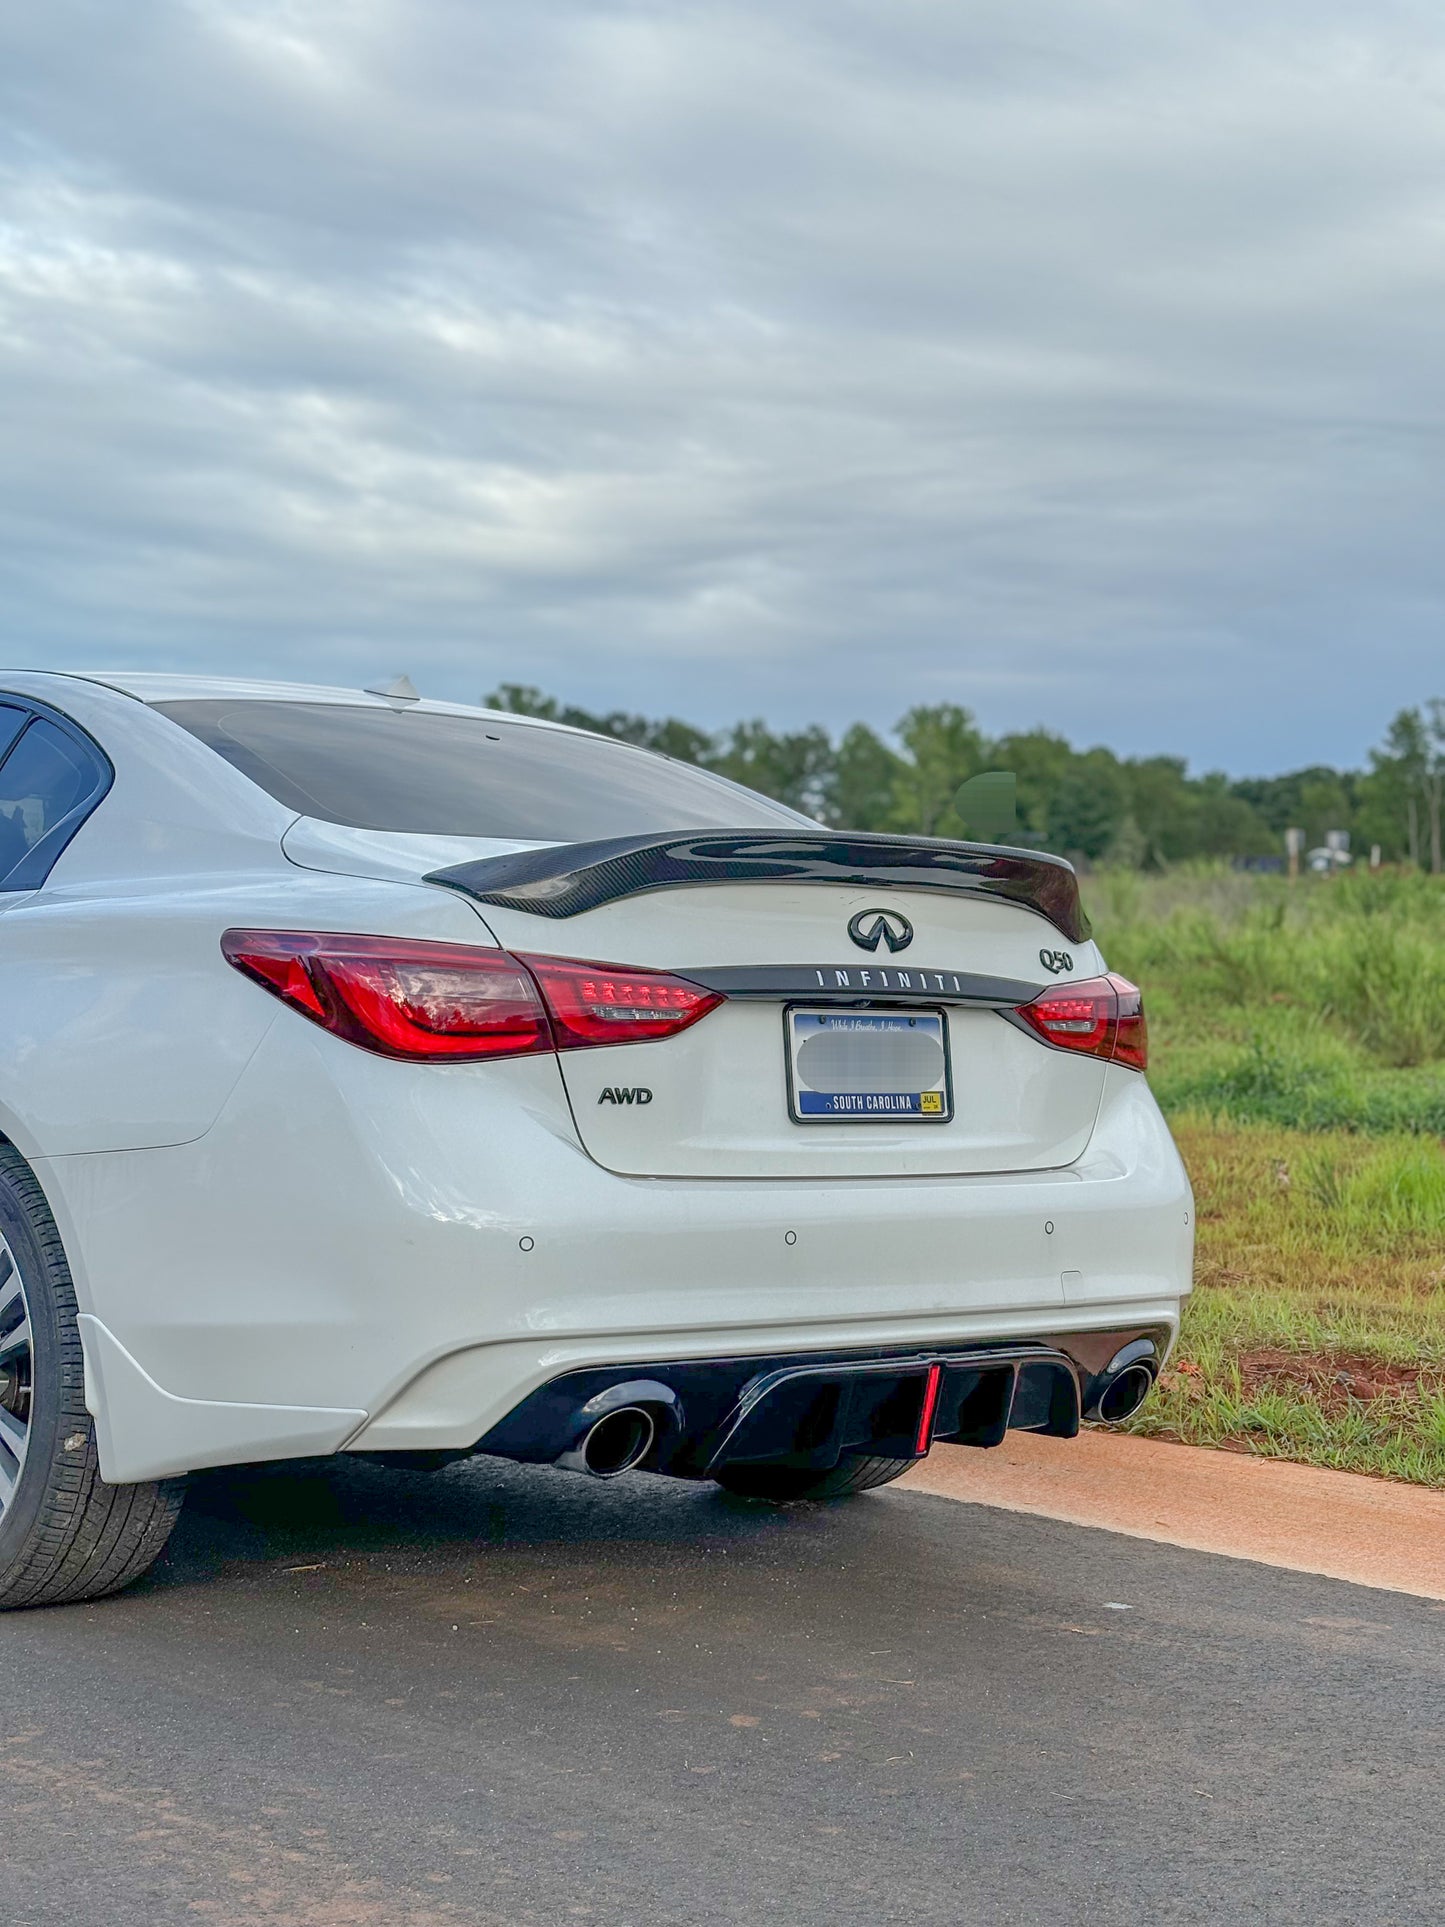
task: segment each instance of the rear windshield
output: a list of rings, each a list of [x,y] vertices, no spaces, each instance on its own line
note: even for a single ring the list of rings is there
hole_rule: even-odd
[[[529,724],[405,709],[266,701],[205,700],[157,703],[153,706],[211,747],[290,810],[333,823],[377,831],[567,843],[673,829],[778,827],[805,821],[785,807],[694,767],[620,742]]]

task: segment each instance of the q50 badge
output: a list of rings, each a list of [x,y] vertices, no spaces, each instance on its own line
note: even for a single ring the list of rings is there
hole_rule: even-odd
[[[1056,950],[1041,949],[1038,954],[1041,965],[1052,974],[1060,974],[1066,971],[1072,971],[1074,967],[1074,959],[1070,953]]]

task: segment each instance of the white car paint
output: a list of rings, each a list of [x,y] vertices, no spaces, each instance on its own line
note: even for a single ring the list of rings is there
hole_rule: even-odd
[[[1145,1331],[1167,1352],[1192,1271],[1192,1207],[1187,1180],[1144,1077],[1117,1065],[1064,1058],[987,1012],[951,1007],[958,1116],[939,1130],[884,1124],[820,1130],[787,1119],[779,1005],[730,1003],[668,1040],[480,1063],[411,1064],[372,1055],[308,1022],[230,967],[219,948],[227,928],[358,932],[681,969],[739,962],[849,959],[842,932],[870,893],[835,885],[696,887],[616,903],[564,922],[488,907],[421,880],[430,868],[529,845],[483,839],[391,836],[300,818],[147,703],[215,695],[387,706],[360,693],[142,676],[101,680],[36,673],[0,676],[0,689],[47,702],[92,735],[114,764],[114,786],[37,890],[0,899],[0,1130],[33,1165],[56,1216],[74,1274],[104,1477],[129,1482],[227,1463],[345,1450],[464,1449],[549,1378],[580,1365]],[[1063,940],[1035,915],[993,903],[917,897],[919,967],[988,971],[1047,985],[1038,946]],[[652,1087],[646,1110],[599,1105],[605,1084]],[[1104,961],[1090,942],[1071,946],[1077,978],[1098,975]]]

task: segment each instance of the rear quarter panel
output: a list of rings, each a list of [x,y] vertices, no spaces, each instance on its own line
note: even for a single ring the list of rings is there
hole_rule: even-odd
[[[490,945],[486,930],[464,903],[429,888],[298,874],[276,853],[276,874],[136,880],[101,889],[80,884],[45,889],[13,905],[0,919],[0,958],[5,990],[0,1036],[0,1128],[31,1158],[61,1158],[78,1153],[143,1149],[189,1142],[210,1128],[256,1048],[282,1011],[275,1000],[224,962],[220,936],[229,926],[352,930]]]
[[[114,765],[113,785],[37,891],[0,903],[0,1128],[31,1160],[181,1144],[207,1131],[281,1007],[225,963],[218,942],[227,927],[327,928],[492,944],[484,924],[464,901],[427,886],[301,871],[286,860],[281,841],[294,816],[188,733],[139,701],[81,679],[36,675],[4,678],[4,686],[51,703],[92,735]]]

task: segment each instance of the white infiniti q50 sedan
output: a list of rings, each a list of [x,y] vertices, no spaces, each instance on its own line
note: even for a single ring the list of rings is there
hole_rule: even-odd
[[[535,720],[393,695],[219,680],[19,673],[0,679],[0,1605],[95,1598],[135,1579],[164,1545],[190,1471],[343,1451],[421,1467],[479,1452],[610,1476],[636,1467],[773,1499],[838,1497],[892,1480],[940,1440],[987,1447],[1014,1427],[1062,1435],[1136,1409],[1168,1351],[1192,1272],[1192,1202],[1184,1171],[1147,1085],[1141,998],[1095,948],[1069,865],[1033,851],[829,830],[721,778],[622,743]]]

